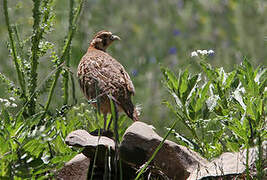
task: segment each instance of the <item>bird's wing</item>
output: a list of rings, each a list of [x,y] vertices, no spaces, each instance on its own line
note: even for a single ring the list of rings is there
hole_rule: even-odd
[[[109,55],[106,53],[101,51],[95,50],[91,50],[93,51],[88,51],[87,53],[82,59],[78,67],[78,71],[77,73],[79,78],[82,83],[80,83],[81,87],[83,88],[84,87],[84,83],[82,82],[86,82],[89,86],[92,81],[97,80],[99,89],[103,92],[112,93],[125,93],[125,95],[129,94],[134,94],[135,90],[132,82],[130,78],[130,77],[121,64]],[[85,77],[87,80],[83,80]]]
[[[106,76],[111,80],[111,84],[112,84],[118,88],[126,88],[127,92],[134,95],[135,94],[135,90],[133,84],[129,75],[121,64],[116,60],[110,56],[106,53],[105,54],[105,61],[103,61],[102,67],[100,72],[105,76]]]

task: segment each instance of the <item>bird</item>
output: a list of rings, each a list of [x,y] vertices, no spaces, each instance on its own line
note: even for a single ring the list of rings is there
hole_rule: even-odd
[[[115,41],[120,40],[119,36],[112,34],[112,32],[106,30],[102,30],[97,33],[90,42],[89,47],[87,51],[81,59],[77,69],[77,75],[80,87],[83,93],[87,99],[91,102],[94,107],[99,109],[104,116],[104,131],[106,127],[107,114],[111,113],[111,106],[109,97],[112,97],[116,105],[118,112],[125,112],[128,117],[135,121],[139,121],[139,110],[133,104],[131,98],[135,93],[135,89],[130,77],[123,66],[114,58],[106,52],[107,48]],[[96,101],[97,98],[98,104]],[[108,127],[109,128],[111,121]]]

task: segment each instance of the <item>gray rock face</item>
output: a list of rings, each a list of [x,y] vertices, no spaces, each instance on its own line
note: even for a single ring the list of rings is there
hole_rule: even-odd
[[[152,165],[158,168],[171,179],[185,179],[199,166],[205,166],[209,162],[204,159],[196,153],[190,150],[171,141],[166,140],[163,146],[158,153],[154,159]],[[143,165],[152,155],[157,147],[163,139],[155,133],[152,127],[142,122],[135,122],[127,129],[123,137],[120,147],[120,156],[124,161],[139,165]]]

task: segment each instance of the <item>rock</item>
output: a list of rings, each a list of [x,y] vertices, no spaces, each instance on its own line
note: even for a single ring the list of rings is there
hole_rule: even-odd
[[[246,154],[247,150],[242,151],[244,152],[238,152],[232,153],[228,152],[224,153],[219,157],[213,160],[205,167],[201,167],[193,172],[188,179],[189,180],[210,179],[225,179],[223,178],[230,179],[235,179],[238,177],[245,177],[246,165]],[[248,160],[249,164],[250,175],[253,175],[253,170],[255,173],[255,164],[257,157],[257,153],[255,148],[250,148],[249,151],[249,158]],[[266,151],[264,154],[266,155]]]
[[[66,137],[65,141],[67,145],[72,146],[85,148],[82,152],[88,160],[91,159],[90,166],[86,165],[86,170],[90,169],[88,175],[91,176],[91,172],[93,169],[94,174],[93,178],[94,180],[110,179],[114,180],[118,178],[120,174],[119,169],[119,163],[116,164],[118,171],[116,176],[114,164],[115,148],[115,142],[111,139],[107,137],[101,136],[95,136],[90,134],[84,130],[77,130],[72,132]],[[129,165],[124,163],[121,164],[123,171],[123,179],[134,179],[136,170]],[[93,166],[96,149],[97,149],[97,156],[94,167]],[[71,176],[74,179],[79,179],[80,176],[75,177]],[[97,131],[94,131],[93,134],[97,134]],[[77,174],[74,171],[73,174]],[[104,134],[102,131],[102,135]],[[75,169],[72,170],[75,171]],[[110,134],[112,133],[107,133]]]
[[[64,165],[64,167],[57,173],[56,178],[56,179],[69,180],[86,180],[87,178],[88,166],[89,168],[90,161],[87,157],[82,154],[78,154],[72,159]]]
[[[108,148],[115,149],[115,142],[111,139],[107,137],[103,136],[100,137],[89,134],[87,131],[83,130],[77,130],[72,132],[66,137],[65,142],[66,144],[70,146],[83,147],[88,147],[93,146],[102,145]]]
[[[168,140],[167,139],[147,169],[143,174],[143,179],[186,179],[190,180],[211,179],[230,179],[245,178],[246,165],[246,151],[234,153],[224,153],[219,157],[210,162],[203,158],[197,153],[185,147]],[[90,177],[90,172],[94,172],[93,180],[108,179],[115,180],[119,178],[120,163],[114,161],[115,157],[115,144],[114,140],[104,136],[104,131],[101,137],[94,136],[83,130],[76,130],[69,134],[65,141],[67,145],[85,148],[81,154],[77,155],[62,168],[57,174],[57,179],[85,179],[88,173]],[[123,136],[123,140],[119,146],[119,156],[121,163],[122,175],[123,179],[134,179],[138,173],[137,170],[144,166],[160,143],[164,139],[154,132],[153,127],[141,122],[134,122],[126,131]],[[250,175],[254,176],[256,173],[256,163],[257,155],[256,148],[249,149],[249,165]],[[263,164],[267,162],[266,158],[267,156],[266,147],[263,145]],[[98,149],[95,164],[94,160],[96,149]],[[93,134],[99,134],[96,130]],[[115,172],[116,166],[118,173]],[[265,175],[264,178],[267,179]]]
[[[77,130],[72,132],[66,137],[65,142],[67,145],[71,146],[80,147],[84,147],[84,149],[82,152],[84,155],[91,159],[93,159],[97,148],[98,150],[98,154],[97,158],[96,163],[99,166],[104,166],[106,160],[105,158],[108,152],[112,158],[113,159],[114,158],[115,148],[115,142],[111,139],[107,137],[103,136],[97,137],[99,136],[94,136],[88,133],[87,131],[83,130]]]
[[[166,140],[156,156],[153,161],[152,166],[158,168],[171,179],[185,179],[198,167],[207,166],[205,165],[209,162],[203,158],[195,152],[194,152],[183,146],[181,146],[171,141]],[[120,156],[125,163],[135,164],[140,167],[142,165],[147,162],[154,152],[157,147],[163,139],[159,135],[155,133],[152,127],[142,122],[135,122],[127,129],[124,135],[119,149],[120,151]]]

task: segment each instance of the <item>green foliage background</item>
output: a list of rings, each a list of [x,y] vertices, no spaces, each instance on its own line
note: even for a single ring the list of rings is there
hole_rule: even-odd
[[[226,1],[216,0],[212,1],[206,0],[195,1],[175,0],[134,0],[85,0],[72,42],[70,55],[63,56],[64,60],[69,58],[69,64],[60,75],[48,111],[48,116],[51,121],[44,124],[46,130],[37,127],[37,137],[46,143],[51,141],[55,145],[53,154],[58,155],[49,161],[50,165],[44,171],[50,168],[55,168],[53,164],[59,164],[76,154],[63,144],[63,140],[70,131],[80,128],[91,130],[102,125],[96,122],[97,117],[79,90],[76,78],[74,80],[76,89],[73,91],[71,80],[64,82],[65,73],[69,71],[76,77],[76,68],[81,58],[88,48],[89,42],[95,33],[104,29],[109,30],[121,37],[122,41],[114,43],[108,50],[110,54],[122,63],[131,76],[136,89],[135,103],[142,105],[141,121],[147,122],[154,125],[159,133],[163,135],[176,117],[174,113],[161,102],[173,102],[173,98],[168,93],[168,87],[163,82],[164,77],[159,65],[169,68],[176,73],[187,68],[190,74],[202,72],[199,59],[189,57],[192,51],[199,49],[211,49],[215,51],[215,55],[210,57],[205,61],[216,67],[223,67],[225,71],[231,71],[247,57],[252,66],[267,65],[267,40],[267,2],[263,0],[243,0],[239,1],[231,0]],[[47,24],[46,31],[42,40],[41,52],[37,71],[38,75],[37,80],[38,93],[36,106],[37,112],[44,109],[48,96],[49,88],[52,83],[51,75],[59,64],[59,58],[55,55],[61,53],[66,39],[67,33],[73,25],[69,26],[69,1],[63,0],[55,0],[51,5],[51,18]],[[22,62],[30,56],[30,47],[34,21],[32,17],[33,2],[26,0],[13,0],[8,2],[8,11],[12,28],[18,32],[19,37],[16,37],[16,45]],[[20,136],[15,140],[19,142],[10,149],[21,149],[23,154],[27,151],[31,151],[30,146],[36,147],[30,137],[36,137],[27,131],[37,124],[41,117],[38,113],[30,117],[22,128],[21,126],[25,120],[19,112],[23,106],[23,102],[16,98],[17,108],[3,109],[1,114],[4,125],[15,130],[7,134],[11,137],[17,133],[21,133],[25,130],[25,137]],[[20,86],[11,54],[8,50],[10,45],[3,9],[3,3],[0,3],[0,70],[1,74],[14,83],[15,88]],[[30,154],[29,158],[33,155],[42,170],[41,159],[46,154],[52,153],[48,144],[34,154]],[[0,83],[0,98],[8,99],[11,95],[5,82]],[[121,134],[132,121],[125,117],[121,117],[122,127]],[[226,149],[217,146],[217,151],[212,154],[204,154],[210,158],[216,156]],[[64,114],[65,110],[63,104],[74,105],[65,118]],[[176,127],[177,132],[185,133],[183,125],[178,123]],[[66,84],[69,88],[67,89],[69,96],[67,100],[63,98]],[[41,133],[47,136],[52,139],[42,139]],[[73,0],[74,4],[78,4],[80,0]],[[34,173],[39,174],[42,172],[35,169]],[[11,123],[15,118],[18,124]],[[233,142],[230,146],[237,146]],[[178,73],[174,75],[179,79]],[[71,93],[75,93],[75,98]]]
[[[229,70],[235,65],[241,62],[243,56],[251,57],[252,65],[267,64],[266,56],[267,56],[265,37],[267,33],[267,22],[264,18],[267,16],[266,3],[264,0],[251,1],[247,0],[237,1],[189,1],[177,0],[179,1],[167,0],[162,1],[152,0],[145,1],[139,0],[134,1],[126,0],[110,1],[104,0],[97,1],[85,1],[85,2],[78,28],[72,44],[72,54],[70,62],[72,72],[76,74],[76,68],[80,59],[87,49],[90,40],[95,32],[104,29],[109,30],[119,35],[123,40],[114,44],[108,51],[124,65],[130,74],[136,88],[136,97],[134,97],[135,102],[142,104],[143,108],[142,120],[149,122],[159,122],[168,117],[168,114],[161,104],[162,99],[166,97],[160,81],[161,77],[158,62],[174,69],[183,69],[189,65],[192,71],[199,70],[194,62],[189,62],[188,59],[190,52],[196,49],[211,49],[215,50],[216,54],[214,58],[210,59],[210,64],[218,66],[222,66]],[[9,1],[9,11],[11,19],[11,23],[16,25],[23,41],[29,37],[33,21],[32,16],[32,5],[31,1],[21,0],[19,1]],[[67,29],[68,17],[68,1],[58,0],[55,3],[55,18],[53,31],[45,38],[55,44],[55,49],[59,51],[64,41],[65,33]],[[0,35],[1,39],[0,50],[0,56],[1,62],[0,71],[12,80],[16,82],[15,69],[10,58],[7,48],[7,44],[8,36],[3,15],[1,12],[0,21]],[[39,77],[38,83],[52,71],[52,65],[46,56],[40,59]],[[77,93],[79,102],[85,101],[78,88]],[[3,86],[0,91],[1,95],[0,97],[4,97]],[[57,97],[57,101],[52,101],[52,104],[61,103]],[[61,96],[60,91],[56,95]]]

